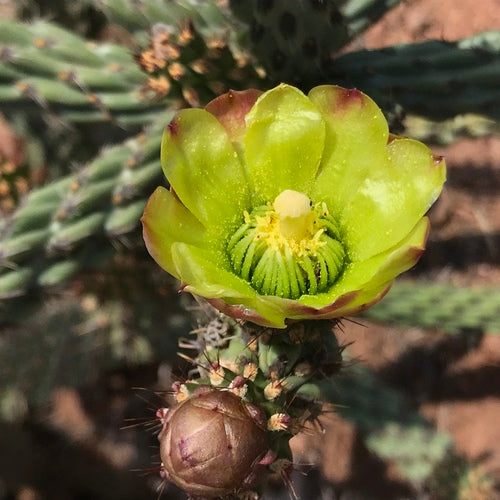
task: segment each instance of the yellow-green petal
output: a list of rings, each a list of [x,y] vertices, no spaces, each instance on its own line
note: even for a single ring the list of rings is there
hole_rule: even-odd
[[[333,318],[362,311],[382,298],[396,276],[414,265],[424,250],[429,221],[423,216],[441,191],[445,176],[444,162],[417,141],[389,136],[386,120],[377,105],[361,92],[333,86],[315,87],[307,98],[299,89],[283,84],[259,96],[259,91],[231,92],[214,100],[205,110],[182,110],[166,129],[162,145],[162,165],[172,190],[158,189],[148,202],[143,219],[146,245],[157,262],[182,282],[182,290],[202,296],[223,312],[236,318],[275,328],[284,328],[287,321]],[[319,261],[320,269],[308,269],[320,274],[319,293],[312,289],[295,300],[284,298],[294,285],[293,298],[306,290],[299,282],[288,282],[296,271],[292,262],[278,260],[271,274],[255,278],[263,283],[258,293],[250,265],[257,244],[245,240],[245,246],[229,256],[228,243],[234,243],[249,224],[250,214],[264,212],[267,204],[285,192],[298,193],[329,217],[346,252],[338,277],[325,281],[329,262]],[[280,221],[279,233],[300,235]],[[281,217],[281,205],[273,207]]]
[[[357,90],[350,90],[330,85],[314,87],[309,94],[309,98],[320,111],[326,124],[325,146],[321,163],[313,190],[312,199],[326,202],[331,212],[337,215],[341,214],[369,170],[376,169],[386,161],[387,155],[385,147],[389,136],[387,123],[380,109],[368,96]]]
[[[221,299],[230,306],[236,306],[240,309],[251,309],[245,313],[247,319],[253,318],[254,322],[264,325],[273,325],[279,328],[284,327],[284,316],[282,311],[263,296],[259,295],[248,283],[228,270],[223,259],[219,260],[217,255],[207,250],[183,243],[175,243],[172,247],[172,254],[177,276],[182,282],[182,290],[210,299]]]
[[[161,158],[163,169],[166,177],[183,204],[192,212],[205,227],[211,227],[217,229],[240,223],[243,211],[249,207],[250,195],[245,170],[238,157],[222,124],[209,112],[199,109],[187,109],[181,111],[166,128],[162,141]]]
[[[385,286],[401,273],[409,269],[417,262],[424,250],[429,228],[429,218],[423,217],[405,238],[394,247],[364,261],[350,263],[341,278],[328,292],[314,296],[303,296],[298,300],[303,304],[318,308],[333,301],[338,297],[353,291],[379,293],[381,287]],[[344,306],[339,310],[340,314],[348,314],[350,307]],[[368,293],[363,293],[360,299],[366,301],[371,298]],[[359,306],[358,300],[350,306]]]
[[[175,242],[182,241],[190,244],[202,246],[206,245],[205,236],[206,230],[187,208],[181,203],[175,195],[163,187],[158,187],[153,193],[147,202],[142,219],[143,227],[143,235],[146,246],[151,255],[159,265],[173,275],[178,278],[172,258],[171,247]]]
[[[310,195],[323,150],[325,131],[325,125],[321,115],[314,105],[300,90],[283,84],[261,95],[246,117],[245,156],[252,184],[257,195],[254,201],[258,204],[274,200],[276,196],[287,188]]]
[[[390,248],[407,235],[417,222],[427,211],[437,198],[442,189],[446,174],[444,161],[439,157],[435,157],[425,145],[415,140],[404,138],[395,138],[387,147],[389,161],[371,169],[345,207],[341,217],[349,247],[351,259],[362,260]]]

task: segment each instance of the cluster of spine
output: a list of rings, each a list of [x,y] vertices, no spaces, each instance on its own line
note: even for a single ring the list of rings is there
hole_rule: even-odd
[[[2,135],[2,144],[0,148],[0,216],[5,216],[13,211],[18,199],[26,193],[29,188],[29,181],[25,165],[23,165],[25,154],[23,140],[15,135],[5,120],[0,115],[0,132]]]
[[[191,477],[198,488],[211,498],[219,495],[208,494],[207,484],[214,477],[231,475],[230,471],[211,470],[209,465],[197,461],[213,445],[203,445],[214,441],[232,444],[239,427],[233,422],[227,436],[208,424],[200,435],[200,425],[192,414],[200,410],[185,405],[186,401],[196,408],[199,397],[208,395],[211,401],[206,417],[212,420],[213,412],[220,411],[227,415],[233,414],[227,406],[229,396],[218,397],[217,393],[230,393],[252,407],[253,418],[258,422],[264,422],[267,435],[263,449],[270,449],[262,457],[255,472],[263,482],[271,474],[280,475],[293,490],[289,477],[294,468],[294,461],[289,444],[290,439],[311,423],[316,423],[327,407],[333,403],[338,414],[355,424],[367,447],[374,454],[395,465],[400,473],[419,489],[431,491],[438,498],[453,498],[446,492],[454,490],[458,499],[465,492],[482,488],[492,492],[491,480],[463,459],[454,449],[451,436],[436,429],[412,408],[401,394],[387,386],[367,367],[351,363],[341,370],[343,358],[349,359],[335,338],[333,322],[310,322],[291,325],[285,330],[264,329],[241,324],[218,313],[192,333],[193,337],[180,340],[179,345],[185,352],[188,348],[194,355],[180,354],[192,367],[187,379],[176,381],[172,386],[175,402],[171,408],[162,408],[157,413],[162,429],[159,435],[162,462],[160,473],[165,480],[174,482],[192,493],[182,478]],[[244,485],[239,484],[228,498],[252,498]],[[168,439],[180,439],[179,454],[164,442]],[[255,427],[257,445],[262,447],[262,432]],[[248,440],[244,426],[240,440]],[[232,452],[228,457],[237,462]],[[197,454],[198,446],[205,451]],[[453,471],[447,466],[454,463]],[[241,447],[252,447],[247,443]]]
[[[239,63],[249,58],[243,34],[246,27],[232,13],[228,7],[228,0],[177,0],[166,2],[162,0],[91,0],[95,8],[103,12],[109,21],[133,33],[139,44],[144,47],[149,43],[151,29],[157,24],[168,26],[170,33],[179,35],[187,25],[191,25],[203,39],[208,47],[227,48]]]
[[[136,60],[148,77],[143,93],[158,101],[167,96],[180,94],[185,102],[194,107],[199,107],[216,96],[230,89],[239,89],[265,86],[264,73],[259,73],[245,56],[233,54],[223,36],[208,38],[203,37],[195,28],[191,20],[187,19],[183,22],[179,31],[174,35],[170,25],[155,23],[151,30],[148,47],[136,56]]]
[[[419,326],[423,328],[438,328],[443,331],[453,333],[475,330],[494,333],[500,333],[500,290],[496,288],[469,288],[446,285],[412,282],[396,282],[389,294],[379,304],[363,313],[364,317],[380,322],[410,326]]]
[[[30,288],[56,285],[66,280],[91,259],[98,260],[99,255],[110,253],[103,241],[99,242],[99,236],[115,239],[136,229],[143,211],[147,195],[153,186],[161,182],[161,170],[159,154],[163,126],[172,117],[171,112],[160,115],[158,122],[144,133],[119,145],[104,149],[96,159],[81,168],[75,173],[61,178],[45,186],[31,191],[12,215],[0,220],[0,297],[5,298],[23,294]]]
[[[6,158],[0,156],[0,216],[4,217],[11,213],[21,197],[25,195],[29,189],[29,181],[26,170],[22,165],[17,164]]]

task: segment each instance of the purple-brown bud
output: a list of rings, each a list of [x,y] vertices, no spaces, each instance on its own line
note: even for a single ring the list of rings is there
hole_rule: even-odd
[[[208,497],[222,496],[252,487],[260,481],[266,470],[259,463],[269,450],[265,416],[261,409],[228,391],[217,390],[207,387],[200,387],[189,398],[170,409],[164,420],[164,425],[159,437],[161,458],[164,472],[169,480],[176,484],[190,495]]]

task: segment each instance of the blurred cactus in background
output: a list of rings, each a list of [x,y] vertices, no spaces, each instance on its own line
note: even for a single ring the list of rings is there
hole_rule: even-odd
[[[9,427],[22,421],[26,440],[41,427],[60,387],[97,392],[104,401],[113,393],[115,408],[95,417],[105,422],[106,439],[114,443],[118,416],[131,416],[117,385],[143,385],[160,390],[174,388],[169,402],[180,404],[203,386],[221,387],[263,409],[264,420],[254,416],[252,424],[274,436],[254,453],[263,463],[237,478],[249,488],[263,466],[292,485],[288,474],[295,465],[288,439],[317,425],[331,409],[358,428],[365,450],[394,467],[410,498],[495,498],[495,481],[455,449],[452,437],[418,413],[418,400],[398,392],[375,366],[363,366],[349,351],[349,338],[341,335],[342,323],[319,322],[311,341],[304,341],[303,323],[281,335],[241,323],[178,295],[176,282],[159,271],[147,253],[140,233],[140,219],[153,188],[164,183],[159,154],[164,128],[181,108],[200,108],[228,90],[266,89],[285,82],[307,93],[314,86],[329,84],[360,89],[379,103],[393,133],[444,146],[464,137],[485,137],[497,132],[500,112],[500,31],[482,32],[457,41],[432,40],[373,49],[364,49],[362,34],[399,4],[400,0],[86,0],[46,3],[33,1],[0,5],[0,408],[0,443],[9,450]],[[385,325],[427,329],[454,334],[454,343],[472,348],[485,333],[500,333],[499,287],[455,287],[444,271],[437,284],[432,267],[446,268],[446,257],[436,257],[443,247],[431,234],[428,253],[414,273],[396,284],[382,303],[363,313],[362,318]],[[138,432],[126,431],[129,457],[120,462],[109,449],[98,448],[103,460],[125,469],[148,467],[147,444]],[[0,458],[0,499],[17,497],[27,484],[45,498],[51,497],[35,474],[20,480]],[[84,490],[94,498],[155,498],[155,487],[164,487],[155,462],[147,486],[115,495],[95,484]],[[188,492],[226,495],[236,489],[230,480],[224,487],[205,484]],[[160,409],[150,425],[166,425],[168,412],[162,414],[167,399],[163,395],[152,405]],[[486,235],[490,261],[494,263],[498,237]],[[223,403],[237,416],[243,411],[231,398]],[[185,473],[174,463],[168,465],[171,477]],[[57,431],[81,444],[62,423]],[[171,435],[165,431],[160,434],[162,451]],[[86,395],[90,413],[96,398]],[[179,344],[185,364],[175,357]],[[105,432],[91,434],[97,443]],[[463,267],[475,260],[468,255]]]

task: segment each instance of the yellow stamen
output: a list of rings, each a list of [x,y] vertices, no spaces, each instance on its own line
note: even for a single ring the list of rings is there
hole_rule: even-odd
[[[341,242],[341,236],[336,220],[330,214],[324,201],[313,204],[306,194],[288,189],[281,192],[272,202],[254,208],[251,213],[244,211],[243,216],[244,222],[233,235],[228,243],[228,251],[234,271],[263,295],[273,295],[295,299],[305,294],[314,294],[326,291],[337,279],[344,265],[345,251]]]

